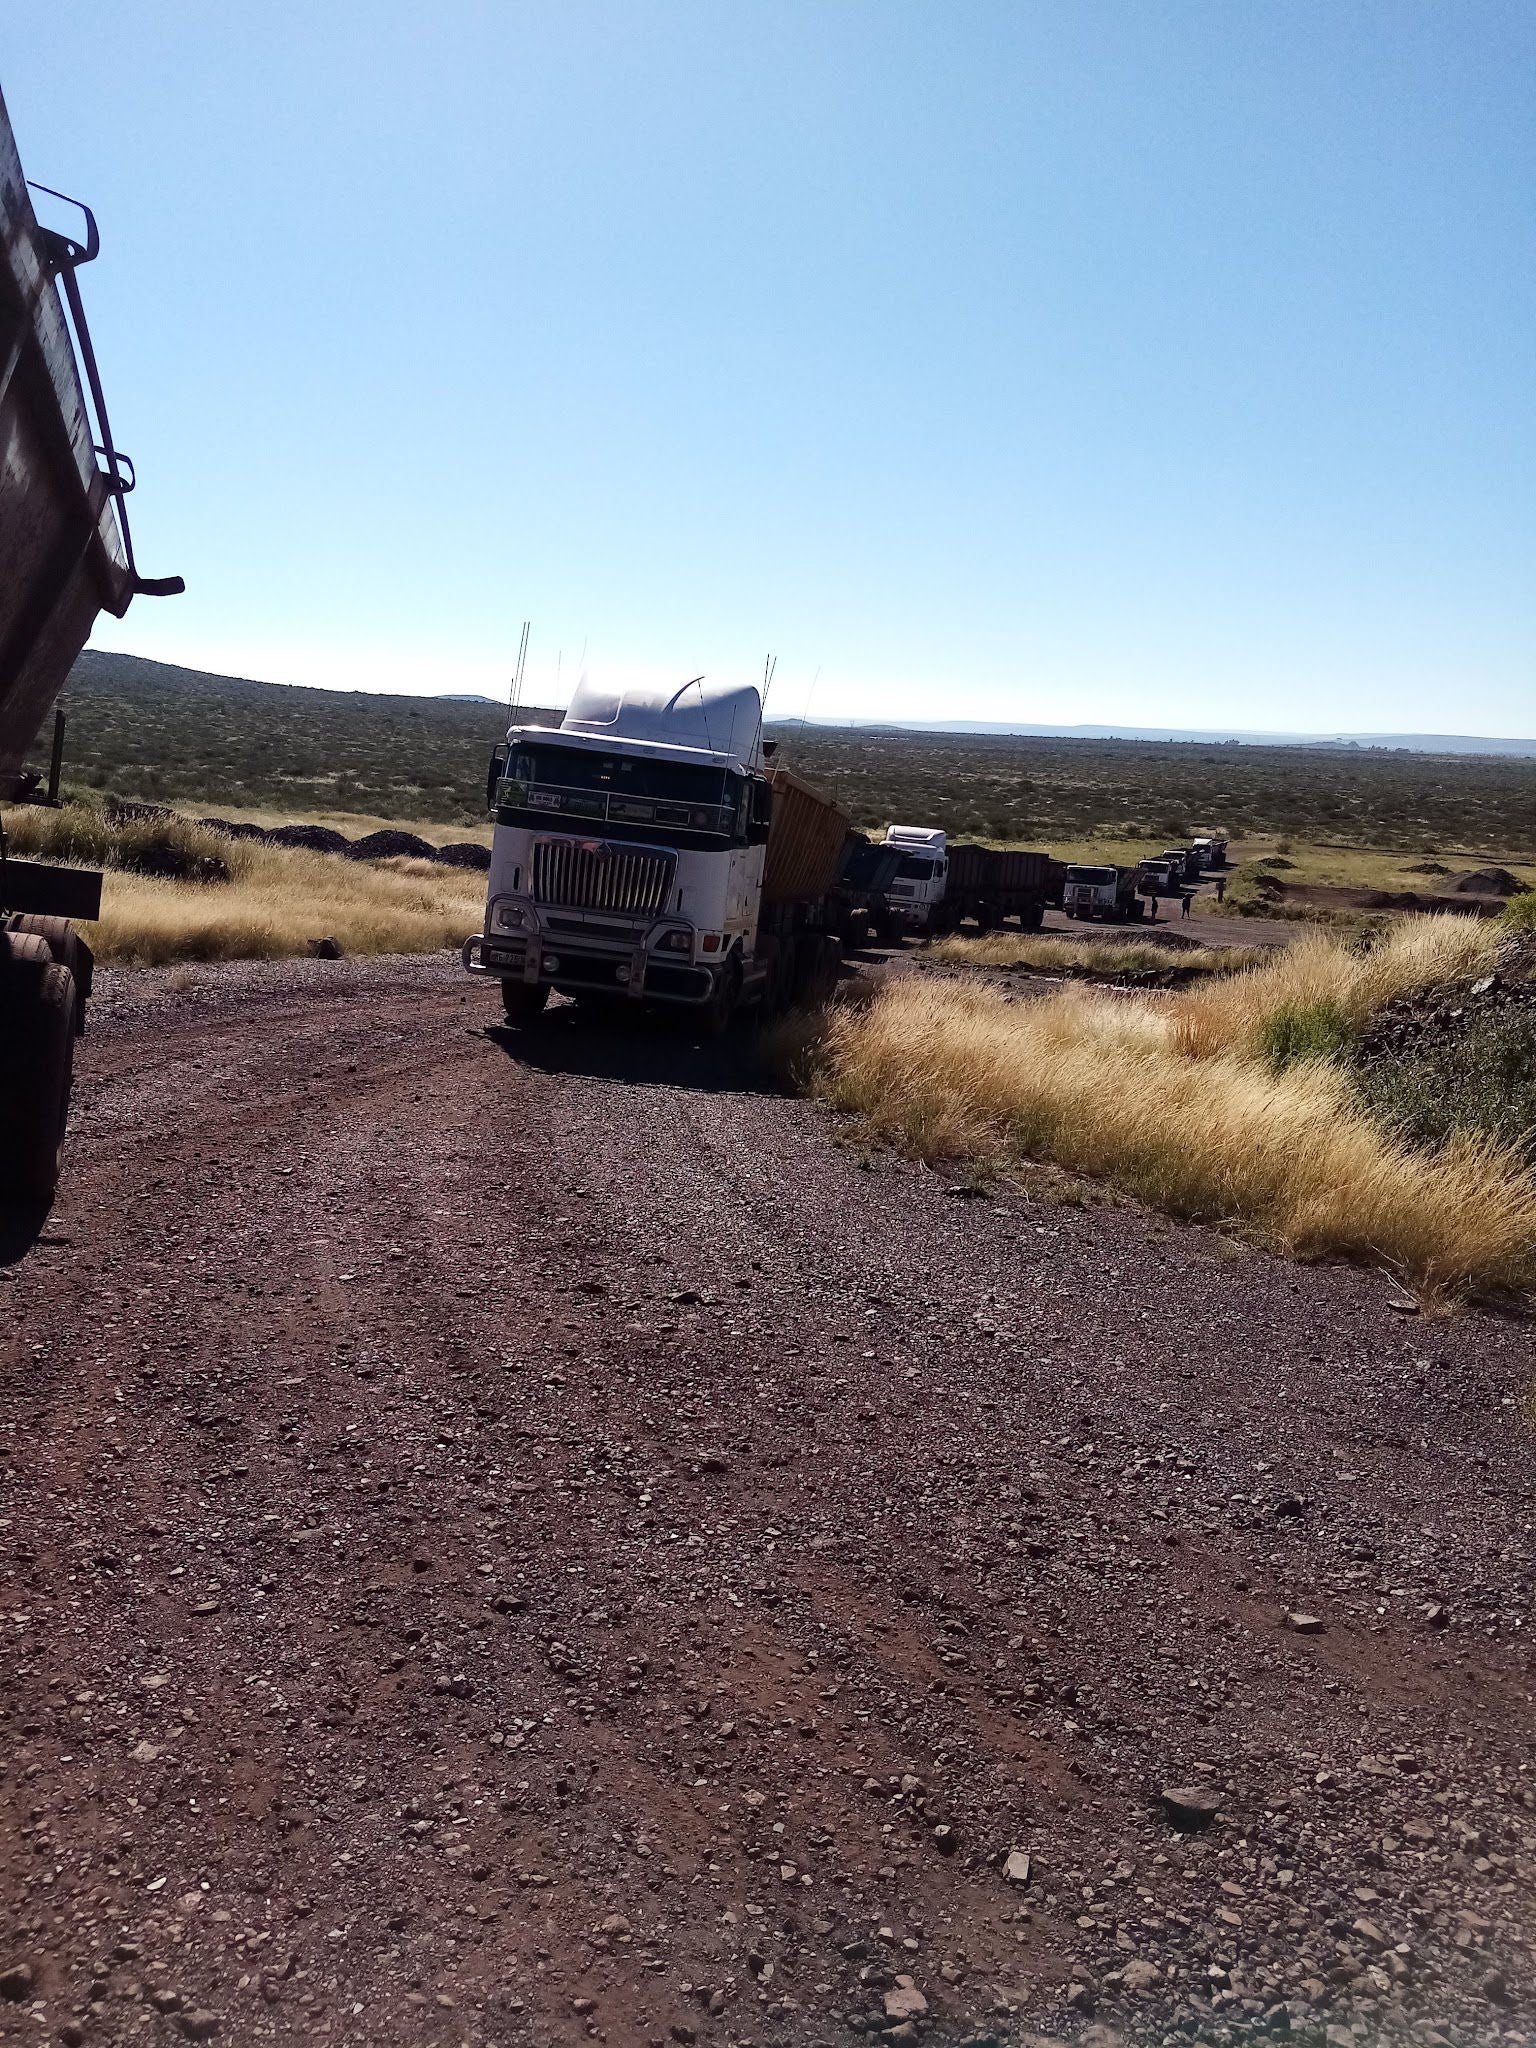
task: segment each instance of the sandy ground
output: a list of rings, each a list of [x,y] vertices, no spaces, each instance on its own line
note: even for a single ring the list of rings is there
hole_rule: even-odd
[[[1534,2041],[1530,1330],[1474,1312],[1434,1323],[1404,1312],[1383,1275],[1297,1266],[1123,1206],[1076,1203],[1050,1181],[989,1200],[865,1147],[812,1106],[767,1092],[742,1048],[697,1052],[667,1032],[600,1030],[564,1006],[520,1039],[498,1031],[493,996],[443,959],[101,975],[65,1189],[40,1235],[14,1228],[0,1273],[0,1730],[0,2041],[404,2044],[1111,2040],[1215,2042],[1277,2032],[1320,2043]]]

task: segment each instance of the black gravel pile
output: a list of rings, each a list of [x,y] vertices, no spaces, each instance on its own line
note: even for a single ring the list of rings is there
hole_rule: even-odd
[[[417,835],[400,829],[381,829],[343,846],[347,858],[354,860],[370,860],[405,857],[433,860],[437,858],[436,846]]]

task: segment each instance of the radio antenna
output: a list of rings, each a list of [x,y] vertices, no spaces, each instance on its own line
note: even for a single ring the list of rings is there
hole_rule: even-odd
[[[772,683],[776,673],[777,659],[776,655],[770,654],[765,657],[764,679],[760,697],[760,709],[756,740],[756,748],[760,761],[762,736],[766,719],[766,711]]]
[[[523,621],[520,640],[511,686],[509,702],[509,722],[515,721],[515,715],[521,706],[524,675],[531,625],[531,621]]]

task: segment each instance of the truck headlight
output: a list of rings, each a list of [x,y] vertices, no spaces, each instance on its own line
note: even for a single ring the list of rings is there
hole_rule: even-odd
[[[683,928],[673,928],[663,933],[657,942],[656,950],[685,953],[691,952],[693,941],[693,931]]]
[[[531,929],[534,922],[530,908],[526,905],[513,899],[502,898],[497,901],[493,909],[493,929],[500,931],[517,931]]]

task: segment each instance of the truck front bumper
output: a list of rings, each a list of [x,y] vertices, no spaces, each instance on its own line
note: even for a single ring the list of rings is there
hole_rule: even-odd
[[[472,974],[536,985],[545,981],[562,992],[595,991],[631,999],[695,1005],[707,1004],[715,992],[717,970],[701,964],[665,958],[640,944],[622,946],[579,939],[550,942],[546,935],[520,932],[514,934],[476,935],[466,940],[461,951],[462,964]]]

